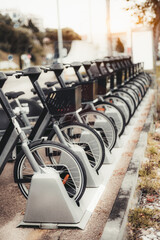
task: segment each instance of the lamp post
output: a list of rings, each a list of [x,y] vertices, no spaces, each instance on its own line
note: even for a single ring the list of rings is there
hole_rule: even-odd
[[[110,0],[106,0],[106,4],[107,18],[106,25],[107,23],[107,39],[108,51],[108,55],[111,56],[112,54],[112,40],[111,36],[110,23]]]
[[[62,55],[63,47],[63,43],[62,32],[60,24],[60,11],[59,4],[59,0],[57,0],[57,12],[58,26],[58,47],[59,55],[60,63],[64,62],[63,61],[62,58],[63,60],[63,53]]]

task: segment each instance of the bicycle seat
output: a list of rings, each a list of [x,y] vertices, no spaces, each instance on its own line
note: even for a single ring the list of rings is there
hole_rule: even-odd
[[[51,87],[59,83],[57,81],[53,81],[51,82],[45,82],[45,84],[47,87]]]
[[[16,92],[12,91],[10,92],[6,92],[5,94],[8,98],[9,99],[14,99],[24,94],[26,94],[22,91]]]
[[[65,81],[65,84],[68,85],[73,84],[79,82],[76,80],[72,80],[70,81]]]

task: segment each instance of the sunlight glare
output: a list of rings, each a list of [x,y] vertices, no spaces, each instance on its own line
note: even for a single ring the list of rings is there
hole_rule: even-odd
[[[125,6],[125,2],[122,0],[115,0],[110,2],[111,3],[110,5],[111,7],[110,18],[111,32],[124,32],[128,31],[131,27],[131,23],[129,14],[124,8]]]

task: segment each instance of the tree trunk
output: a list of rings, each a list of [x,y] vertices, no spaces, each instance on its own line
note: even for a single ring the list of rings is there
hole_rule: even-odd
[[[158,46],[160,35],[160,2],[157,6],[156,11],[155,10],[156,17],[153,28],[154,38],[154,47],[156,60],[157,60],[158,54]]]
[[[154,46],[155,56],[157,60],[158,54],[158,45],[160,34],[160,23],[158,24],[153,28],[154,34]]]
[[[22,63],[21,54],[19,54],[19,66],[21,70],[22,68]]]

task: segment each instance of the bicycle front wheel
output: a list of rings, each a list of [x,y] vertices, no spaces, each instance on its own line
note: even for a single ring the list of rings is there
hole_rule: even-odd
[[[37,142],[32,142],[29,146],[31,152],[38,164],[43,168],[48,167],[52,167],[58,172],[64,186],[69,196],[75,200],[75,201],[79,201],[83,195],[86,187],[86,173],[83,165],[81,161],[77,155],[67,147],[60,144],[49,141],[35,141]],[[31,180],[34,172],[30,164],[28,159],[25,154],[21,151],[17,157],[15,164],[14,171],[14,177],[15,181],[18,185],[23,195],[28,198],[29,189],[31,184]]]

